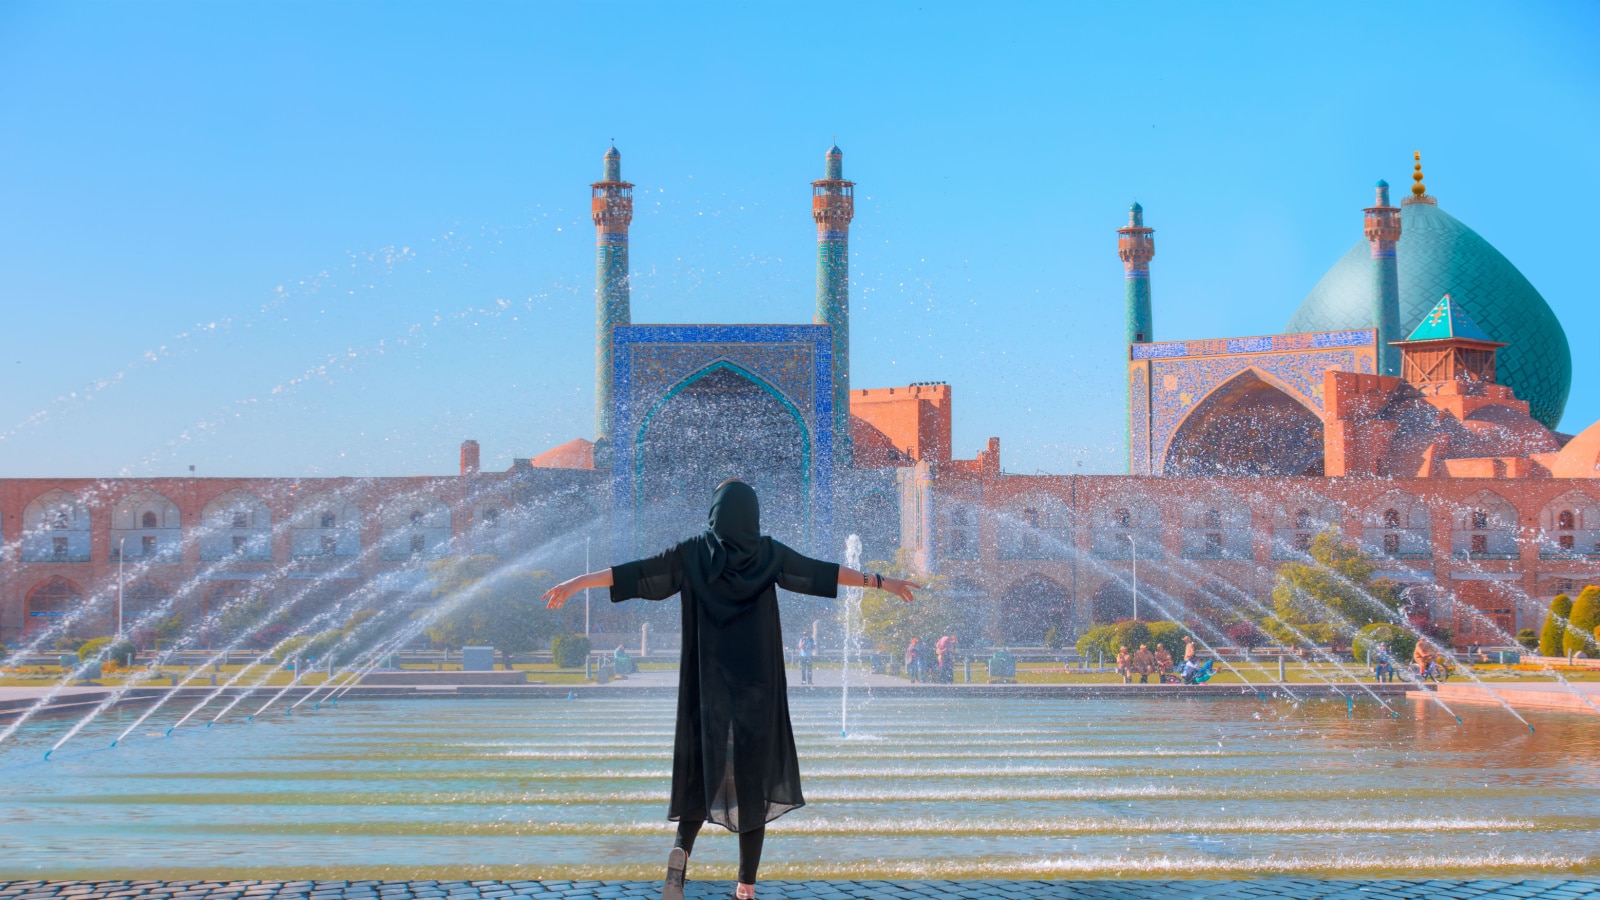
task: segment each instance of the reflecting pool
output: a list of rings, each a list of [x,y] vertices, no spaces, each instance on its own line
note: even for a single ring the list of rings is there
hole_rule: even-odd
[[[792,698],[808,805],[771,825],[762,877],[953,878],[1246,875],[1279,872],[1345,875],[1600,871],[1600,724],[1590,717],[1530,714],[1536,734],[1497,709],[1464,710],[1462,724],[1431,705],[1400,703],[1396,719],[1371,703],[1306,702],[1225,699],[1104,701],[882,696],[851,710],[852,738],[841,739],[836,694]],[[673,710],[670,697],[621,696],[570,700],[352,701],[316,712],[180,730],[168,739],[154,721],[114,749],[103,749],[138,710],[108,714],[45,763],[37,762],[70,721],[34,721],[0,749],[0,877],[181,877],[659,878],[673,827],[664,820]],[[690,877],[731,877],[737,844],[717,828],[706,829]]]

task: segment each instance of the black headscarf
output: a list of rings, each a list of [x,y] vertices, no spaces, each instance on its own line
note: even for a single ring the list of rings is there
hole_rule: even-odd
[[[728,481],[718,487],[713,497],[705,537],[708,559],[705,574],[706,588],[705,605],[715,620],[721,625],[740,613],[774,582],[780,562],[768,537],[761,536],[758,498],[753,488],[741,481]]]

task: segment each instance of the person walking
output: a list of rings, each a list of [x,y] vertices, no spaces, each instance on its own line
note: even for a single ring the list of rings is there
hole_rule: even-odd
[[[954,683],[954,662],[957,639],[953,636],[948,634],[941,637],[936,643],[937,661],[937,675],[936,682],[944,684]]]
[[[919,677],[921,681],[926,682],[936,677],[936,653],[930,643],[925,641],[919,641],[917,648],[917,654]]]
[[[921,682],[921,643],[919,638],[913,637],[905,650],[903,659],[906,675],[909,681],[916,682]]]
[[[663,900],[683,900],[687,862],[701,827],[709,820],[739,835],[738,899],[753,899],[766,823],[805,804],[786,694],[785,664],[776,589],[834,599],[840,585],[878,587],[910,603],[920,585],[809,558],[761,534],[757,492],[742,481],[730,480],[718,486],[712,498],[707,530],[653,557],[578,576],[551,588],[544,596],[549,609],[560,609],[571,596],[587,588],[609,587],[611,601],[681,599],[682,639],[669,817],[679,823],[662,894]]]
[[[1116,656],[1116,668],[1123,678],[1124,684],[1131,684],[1132,680],[1132,657],[1126,645],[1121,645]]]
[[[813,685],[813,670],[815,650],[815,642],[810,634],[803,634],[798,645],[800,680],[802,685]]]

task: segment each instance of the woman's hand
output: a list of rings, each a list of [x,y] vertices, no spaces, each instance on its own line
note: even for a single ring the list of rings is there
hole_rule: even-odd
[[[554,610],[560,610],[569,598],[580,590],[595,588],[610,588],[613,584],[612,570],[608,568],[599,571],[585,574],[568,580],[548,590],[543,596],[548,608]]]
[[[555,586],[548,590],[543,597],[547,604],[547,608],[553,610],[560,610],[571,596],[581,590],[581,577],[570,579]]]
[[[905,602],[909,603],[914,600],[913,589],[920,590],[924,586],[908,581],[884,576],[881,589],[899,597]]]

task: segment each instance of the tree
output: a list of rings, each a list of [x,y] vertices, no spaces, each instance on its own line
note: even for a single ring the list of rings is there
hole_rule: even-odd
[[[478,555],[439,561],[432,568],[436,584],[433,594],[436,601],[451,607],[424,632],[436,643],[457,647],[473,644],[493,646],[501,651],[503,664],[510,668],[512,654],[533,652],[552,636],[566,630],[565,614],[546,609],[539,597],[557,581],[549,571],[505,567],[497,556]]]
[[[1184,640],[1190,633],[1189,629],[1176,621],[1159,621],[1149,623],[1148,628],[1150,648],[1152,652],[1158,647],[1165,647],[1172,659],[1181,661],[1184,657],[1185,644]]]
[[[1542,627],[1539,644],[1539,655],[1549,657],[1564,656],[1563,637],[1566,623],[1572,611],[1572,601],[1564,592],[1553,597],[1549,612]]]
[[[1075,649],[1086,658],[1098,658],[1095,654],[1104,654],[1104,658],[1113,658],[1121,647],[1127,647],[1131,653],[1140,646],[1162,643],[1155,635],[1170,635],[1183,633],[1183,629],[1176,622],[1143,622],[1129,619],[1092,628],[1079,638]],[[1183,650],[1180,637],[1168,652],[1173,654],[1175,646],[1175,659],[1181,659]]]
[[[1263,623],[1263,629],[1285,644],[1303,643],[1296,631],[1315,643],[1327,643],[1339,636],[1352,636],[1359,629],[1371,623],[1396,620],[1401,598],[1396,585],[1387,579],[1375,578],[1377,566],[1358,546],[1341,540],[1337,533],[1328,531],[1314,537],[1308,550],[1312,563],[1289,562],[1280,567],[1273,591],[1274,611]]]
[[[941,576],[930,576],[916,571],[910,553],[898,550],[894,562],[874,562],[869,565],[870,570],[889,576],[912,581],[924,585],[910,605],[889,592],[873,589],[865,589],[861,602],[862,628],[867,639],[880,651],[902,652],[912,638],[935,639],[946,634],[955,634],[964,645],[971,635],[965,633],[968,617],[949,591],[946,579]]]
[[[1253,622],[1245,620],[1240,620],[1227,625],[1224,630],[1224,634],[1235,646],[1248,652],[1261,645],[1264,636],[1258,626]]]
[[[1389,657],[1392,661],[1404,662],[1412,658],[1417,641],[1416,635],[1395,625],[1384,623],[1372,623],[1362,628],[1352,643],[1352,655],[1357,663],[1371,665],[1374,661],[1373,656],[1381,648],[1387,650]]]
[[[1573,603],[1567,627],[1563,635],[1563,651],[1570,658],[1581,652],[1591,659],[1597,656],[1594,634],[1596,627],[1600,627],[1600,586],[1591,585],[1584,588]]]
[[[219,624],[219,637],[227,644],[237,640],[247,641],[252,646],[271,646],[290,628],[289,617],[286,610],[274,610],[269,600],[259,594],[241,602],[231,603],[222,613]]]
[[[170,645],[184,634],[185,630],[183,617],[180,613],[174,612],[169,615],[155,619],[142,629],[156,646]]]

